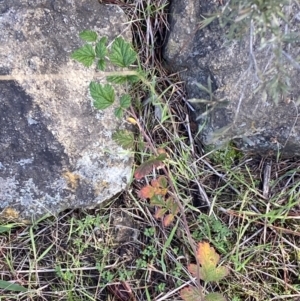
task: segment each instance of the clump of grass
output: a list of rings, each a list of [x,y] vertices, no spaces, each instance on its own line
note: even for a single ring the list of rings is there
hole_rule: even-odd
[[[264,95],[269,95],[277,104],[281,99],[286,99],[291,91],[291,80],[289,72],[289,68],[300,68],[298,58],[292,55],[290,49],[299,42],[299,35],[295,28],[295,13],[299,8],[299,4],[297,0],[288,1],[276,0],[230,0],[221,2],[224,3],[212,15],[205,17],[200,24],[201,29],[217,19],[218,19],[221,28],[226,28],[226,35],[229,41],[238,40],[241,44],[244,39],[249,39],[249,68],[255,77],[259,87],[256,91],[264,91]],[[263,67],[257,64],[257,57],[262,50],[269,54]]]

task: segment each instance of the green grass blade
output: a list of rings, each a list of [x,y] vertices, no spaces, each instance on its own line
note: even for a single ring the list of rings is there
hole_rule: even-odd
[[[23,292],[27,291],[27,288],[23,287],[23,286],[6,281],[2,280],[0,280],[0,288],[6,290],[14,291],[19,292]]]

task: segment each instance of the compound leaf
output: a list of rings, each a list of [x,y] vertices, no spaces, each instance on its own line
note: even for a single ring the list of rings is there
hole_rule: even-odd
[[[151,181],[151,185],[147,185],[145,186],[140,190],[139,195],[142,198],[147,199],[147,198],[151,199],[151,203],[153,206],[153,202],[158,201],[156,200],[161,198],[156,198],[154,199],[155,196],[165,196],[167,193],[167,188],[161,186],[161,185],[159,184],[162,176],[157,179],[154,179]],[[161,206],[161,204],[160,205],[156,204],[154,205],[157,206]],[[162,204],[164,205],[165,203],[164,201]]]
[[[106,45],[107,41],[107,37],[102,37],[97,43],[95,48],[96,56],[100,59],[104,59],[106,54],[107,54],[107,49]]]
[[[126,130],[117,130],[112,136],[113,140],[118,144],[124,148],[127,149],[132,149],[134,146],[135,141],[134,139],[134,135],[133,133]]]
[[[95,82],[91,82],[89,87],[90,89],[90,93],[94,101],[93,105],[98,109],[102,110],[107,108],[113,104],[115,99],[115,94],[114,90],[111,85],[107,84],[105,86]]]
[[[193,286],[189,286],[184,288],[180,291],[180,294],[181,298],[185,301],[202,301],[202,296],[198,288],[197,288]]]
[[[112,63],[120,67],[128,67],[136,61],[137,57],[136,52],[132,49],[131,45],[122,38],[118,37],[119,38],[116,38],[112,45],[111,49],[111,53],[109,57]]]
[[[82,40],[89,42],[95,42],[97,39],[97,33],[91,30],[85,30],[81,32],[80,31],[79,35]]]
[[[27,288],[23,287],[23,286],[6,281],[2,280],[0,280],[0,289],[8,290],[18,292],[23,292],[27,291]]]
[[[147,199],[147,198],[151,199],[155,194],[155,189],[154,187],[150,185],[145,185],[147,186],[142,187],[138,194],[139,194],[139,197],[143,199]]]
[[[210,293],[206,295],[204,299],[206,300],[204,301],[226,301],[226,298],[220,294],[218,293]]]
[[[76,50],[72,53],[71,58],[72,58],[79,62],[83,64],[84,66],[89,67],[91,66],[95,58],[95,54],[94,50],[92,46],[88,44],[87,44],[82,47]]]

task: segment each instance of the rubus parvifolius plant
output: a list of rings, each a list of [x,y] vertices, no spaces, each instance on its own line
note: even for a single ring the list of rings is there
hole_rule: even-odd
[[[166,176],[160,176],[155,178],[147,185],[143,186],[140,190],[138,194],[141,199],[149,199],[151,205],[157,208],[155,215],[155,219],[162,219],[163,225],[168,226],[172,223],[175,217],[179,212],[179,206],[172,197],[168,195],[169,189],[168,180]],[[134,174],[135,179],[139,180],[148,175],[156,168],[157,169],[164,167],[164,161],[167,157],[167,152],[163,149],[158,149],[157,151],[158,155],[150,158],[139,166],[136,170]]]
[[[160,176],[156,179],[153,179],[149,185],[143,186],[139,192],[140,198],[146,199],[150,199],[150,205],[157,207],[157,209],[154,217],[157,219],[162,219],[164,226],[169,226],[172,222],[179,211],[178,204],[169,196],[167,196],[168,192],[168,179],[164,176]]]
[[[197,256],[198,261],[201,266],[197,266],[196,264],[190,264],[188,267],[189,272],[195,277],[199,277],[199,278],[207,283],[210,282],[217,282],[224,278],[229,272],[228,268],[221,266],[217,267],[220,257],[216,252],[214,248],[210,246],[208,242],[199,242],[196,256]],[[188,286],[181,290],[180,293],[181,298],[185,301],[203,301],[202,294],[197,287],[193,286]],[[218,293],[209,293],[204,296],[204,301],[226,301],[225,297]]]
[[[109,47],[107,37],[103,37],[99,38],[96,32],[89,30],[84,30],[79,34],[80,38],[87,43],[73,52],[71,57],[82,64],[87,67],[91,67],[94,62],[96,62],[97,69],[101,71],[105,71],[108,62],[122,69],[112,72],[105,72],[107,84],[102,84],[95,81],[92,81],[89,86],[89,90],[90,94],[93,99],[93,105],[96,109],[103,110],[113,105],[116,100],[116,95],[115,90],[112,84],[123,84],[128,88],[132,84],[140,81],[147,85],[148,83],[144,74],[139,66],[137,54],[130,44],[121,37],[117,37]],[[134,143],[134,134],[124,130],[116,131],[113,137],[119,144],[126,148],[131,148]],[[129,93],[125,93],[119,97],[119,104],[114,112],[116,117],[120,118],[123,117],[125,111],[128,111],[132,104],[132,100]],[[131,124],[136,121],[131,117]],[[136,63],[138,65],[132,65]]]

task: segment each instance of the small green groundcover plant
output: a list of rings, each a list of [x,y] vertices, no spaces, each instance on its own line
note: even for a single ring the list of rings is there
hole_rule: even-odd
[[[71,57],[84,65],[84,66],[89,67],[96,61],[97,68],[102,71],[105,71],[107,65],[107,61],[109,61],[114,65],[121,68],[127,68],[127,71],[108,72],[107,80],[109,83],[103,85],[99,83],[92,81],[89,86],[90,94],[94,101],[93,104],[96,109],[103,110],[114,104],[116,96],[115,95],[115,91],[113,87],[110,83],[120,84],[129,83],[134,83],[138,81],[142,75],[136,67],[132,70],[128,70],[137,60],[137,55],[130,44],[121,37],[117,37],[113,42],[110,48],[107,46],[108,40],[106,36],[98,39],[96,31],[85,30],[79,34],[82,39],[87,42],[86,44],[72,53]],[[130,107],[132,101],[130,95],[126,93],[122,95],[119,100],[119,105],[115,111],[115,115],[120,118],[123,116],[124,111]]]
[[[293,66],[299,68],[299,57],[294,57],[288,52],[292,45],[299,42],[300,37],[299,33],[292,28],[292,22],[295,18],[293,11],[298,10],[299,4],[297,0],[222,0],[216,12],[204,17],[198,28],[202,29],[215,20],[219,20],[220,29],[226,28],[226,36],[229,42],[235,40],[241,42],[244,38],[249,39],[249,56],[253,70],[253,75],[259,79],[259,85],[255,92],[262,91],[264,99],[269,94],[277,104],[281,98],[287,97],[291,91],[290,68]],[[256,61],[256,54],[254,54],[254,49],[260,50],[264,49],[268,49],[268,63],[260,70]]]
[[[140,81],[147,85],[146,77],[139,66],[138,61],[137,54],[130,43],[126,42],[122,37],[116,37],[109,47],[107,37],[103,37],[99,38],[96,32],[89,30],[84,30],[79,34],[80,38],[87,43],[73,52],[71,57],[82,64],[87,67],[91,67],[94,62],[96,62],[97,69],[101,71],[105,71],[108,62],[120,69],[114,72],[105,72],[106,76],[107,84],[103,84],[93,81],[89,84],[89,90],[90,94],[93,99],[93,105],[96,109],[103,110],[108,108],[116,103],[116,93],[113,84],[124,84],[127,88],[131,85]],[[117,130],[112,137],[117,143],[125,148],[133,148],[135,142],[133,133],[125,130]],[[117,118],[121,118],[124,116],[124,112],[129,110],[132,105],[132,100],[129,93],[125,93],[119,96],[119,103],[114,112]],[[134,124],[135,122],[134,118],[128,118],[129,122]]]
[[[28,289],[23,286],[13,282],[4,280],[0,280],[0,290],[3,290],[17,292],[26,292]],[[8,232],[13,228],[16,226],[18,226],[18,224],[11,223],[13,224],[4,225],[0,225],[0,234],[3,233]]]

